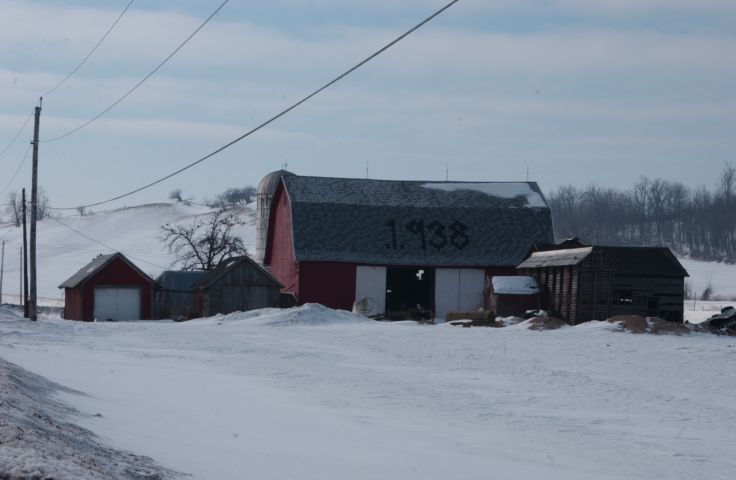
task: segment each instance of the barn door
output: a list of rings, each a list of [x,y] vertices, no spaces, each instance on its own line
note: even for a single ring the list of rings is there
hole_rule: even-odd
[[[366,266],[357,266],[356,273],[356,301],[367,298],[372,311],[367,315],[379,315],[385,313],[386,287],[386,267]]]
[[[139,288],[135,287],[95,287],[94,292],[94,309],[93,318],[99,320],[110,320],[112,321],[141,319],[141,314],[140,308],[141,304],[141,293]]]
[[[446,314],[451,311],[467,310],[476,310],[483,307],[483,289],[485,285],[485,271],[481,269],[459,268],[437,268],[435,282],[435,318],[439,321],[444,321]]]

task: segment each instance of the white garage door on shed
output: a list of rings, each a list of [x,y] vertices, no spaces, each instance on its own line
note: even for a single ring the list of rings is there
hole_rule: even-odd
[[[94,290],[94,318],[98,320],[111,320],[113,321],[141,319],[141,292],[139,287],[96,287]]]

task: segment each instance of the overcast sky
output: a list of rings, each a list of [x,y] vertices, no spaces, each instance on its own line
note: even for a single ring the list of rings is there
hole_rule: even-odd
[[[108,207],[164,200],[175,187],[198,199],[234,186],[255,185],[263,175],[288,163],[289,170],[306,175],[365,177],[367,163],[370,178],[444,180],[447,167],[450,180],[525,180],[527,168],[546,193],[564,184],[628,187],[642,175],[681,181],[693,186],[714,184],[725,161],[736,163],[736,8],[734,0],[461,0],[458,4],[368,65],[262,131],[174,179]],[[40,145],[40,179],[54,206],[71,206],[98,201],[134,188],[177,169],[242,134],[343,71],[445,3],[433,0],[271,0],[267,2],[232,0],[204,29],[149,81],[101,119],[65,139]],[[33,108],[39,96],[67,74],[100,38],[129,0],[89,1],[0,1],[0,149],[6,146]],[[215,9],[221,0],[137,0],[100,48],[68,82],[44,99],[40,139],[56,136],[94,116],[142,78]],[[26,151],[32,132],[30,124],[13,148],[0,158],[0,190],[4,187]],[[30,186],[30,159],[7,191]]]

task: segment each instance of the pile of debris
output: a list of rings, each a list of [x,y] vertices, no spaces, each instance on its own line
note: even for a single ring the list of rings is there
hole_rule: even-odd
[[[736,335],[736,308],[732,306],[729,306],[722,309],[720,314],[715,315],[696,325],[700,328],[715,333],[719,334]]]

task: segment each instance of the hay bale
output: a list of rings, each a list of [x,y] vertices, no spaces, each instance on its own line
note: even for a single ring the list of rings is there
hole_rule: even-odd
[[[657,317],[642,317],[638,315],[620,315],[612,317],[607,320],[610,323],[619,325],[619,330],[637,334],[649,333],[650,334],[662,334],[667,333],[679,335],[692,332],[685,324],[665,320]]]
[[[554,330],[569,325],[562,319],[557,317],[542,316],[531,318],[528,322],[528,330],[536,330],[540,331],[545,330]]]

